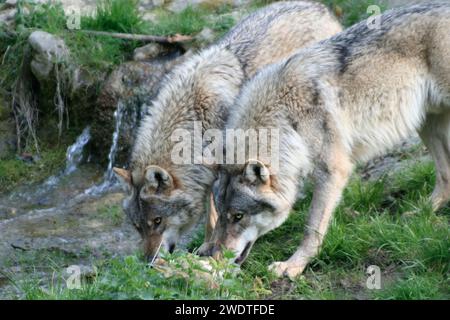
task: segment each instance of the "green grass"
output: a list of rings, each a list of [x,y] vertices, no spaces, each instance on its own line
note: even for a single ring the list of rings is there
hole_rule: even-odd
[[[82,288],[69,290],[65,288],[68,275],[62,266],[68,264],[61,261],[57,262],[51,255],[46,256],[48,260],[52,262],[53,277],[48,283],[42,283],[42,279],[30,277],[22,281],[15,281],[16,285],[24,292],[24,299],[209,299],[236,299],[255,296],[254,292],[257,288],[251,287],[249,283],[243,280],[242,275],[236,275],[233,266],[225,262],[216,262],[211,259],[212,271],[207,271],[204,266],[200,265],[198,257],[175,253],[164,257],[171,266],[170,275],[152,268],[142,261],[141,257],[136,256],[129,256],[122,259],[114,258],[102,262],[97,266],[98,276],[93,279],[82,279]],[[223,273],[210,279],[196,276],[200,273],[212,274],[219,271]],[[219,277],[221,281],[217,282],[215,277]]]
[[[333,13],[337,15],[344,26],[348,27],[370,16],[367,12],[368,7],[371,5],[378,5],[383,12],[387,7],[387,0],[321,0],[318,2],[321,2],[328,6],[332,11]],[[250,8],[254,10],[260,8],[277,1],[275,0],[255,0],[251,2]]]
[[[375,181],[361,181],[358,177],[354,177],[345,191],[343,200],[336,212],[321,252],[310,264],[305,271],[296,281],[280,280],[266,270],[272,261],[287,259],[295,250],[302,238],[304,222],[310,202],[311,194],[296,205],[288,221],[279,228],[258,240],[240,273],[229,272],[227,264],[217,265],[217,270],[228,270],[225,280],[217,280],[219,287],[211,289],[208,284],[197,279],[194,272],[198,258],[179,252],[169,256],[176,270],[187,272],[188,276],[176,274],[168,278],[154,269],[149,269],[139,256],[101,260],[97,263],[99,274],[93,281],[84,283],[81,290],[67,290],[62,276],[55,276],[51,283],[39,283],[38,279],[30,280],[20,288],[29,299],[114,299],[119,298],[142,299],[206,299],[210,298],[245,299],[261,298],[279,299],[448,299],[450,291],[449,276],[450,250],[449,206],[436,213],[432,212],[428,200],[434,181],[433,165],[426,163],[419,163],[395,174],[392,178]],[[381,290],[369,290],[365,284],[367,279],[366,270],[369,265],[378,265],[381,270]],[[203,235],[201,230],[190,245],[191,250],[200,244]],[[117,215],[116,208],[112,208],[113,216]],[[54,272],[62,273],[60,268]]]
[[[123,222],[124,218],[122,207],[119,205],[107,205],[107,206],[99,208],[97,211],[97,213],[101,219],[109,221],[113,224],[112,225],[118,226],[119,225]]]
[[[133,0],[117,0],[113,1],[109,0],[102,0],[97,2],[96,13],[94,16],[82,17],[81,22],[83,29],[110,31],[130,33],[138,33],[143,31],[144,22],[138,9],[139,1]]]
[[[328,6],[333,10],[336,15],[338,15],[344,26],[348,27],[360,21],[369,17],[372,13],[369,14],[367,11],[368,7],[372,5],[376,5],[380,7],[381,12],[387,8],[385,0],[322,0],[322,2]]]
[[[59,170],[65,164],[65,153],[66,149],[65,146],[57,146],[52,148],[46,148],[40,152],[40,159],[31,163],[27,163],[13,156],[9,158],[0,160],[0,193],[9,191],[20,185],[36,183],[42,181]]]

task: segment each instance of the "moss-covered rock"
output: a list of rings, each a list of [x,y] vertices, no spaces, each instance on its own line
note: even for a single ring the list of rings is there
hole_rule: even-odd
[[[124,164],[128,161],[129,152],[134,140],[134,134],[140,120],[145,110],[146,106],[150,105],[160,86],[163,77],[173,66],[183,60],[178,54],[175,53],[170,56],[150,61],[140,61],[126,62],[113,71],[104,84],[99,95],[95,109],[92,125],[92,141],[91,150],[94,156],[97,156],[101,162],[107,161],[108,154],[112,141],[112,135],[115,129],[115,124],[114,113],[117,109],[120,102],[122,106],[122,121],[119,133],[119,143],[116,161],[120,166]]]

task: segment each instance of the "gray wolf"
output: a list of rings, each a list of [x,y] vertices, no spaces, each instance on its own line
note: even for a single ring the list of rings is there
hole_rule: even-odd
[[[262,67],[288,57],[299,49],[324,39],[341,31],[341,26],[325,6],[317,3],[297,1],[299,2],[281,2],[270,5],[250,15],[233,28],[222,40],[191,57],[175,68],[167,77],[158,95],[149,108],[139,127],[128,170],[116,168],[116,172],[131,190],[129,197],[124,202],[124,210],[144,240],[144,251],[148,259],[152,258],[160,248],[172,252],[180,237],[190,230],[209,209],[205,239],[209,240],[217,217],[213,206],[210,202],[211,187],[216,177],[216,168],[200,164],[175,165],[171,159],[171,153],[176,142],[171,140],[172,133],[179,128],[193,132],[193,121],[201,121],[203,131],[210,129],[222,129],[244,81],[256,73]]]
[[[297,251],[286,262],[274,262],[270,267],[278,276],[294,277],[303,272],[307,264],[319,251],[332,216],[355,164],[381,154],[417,132],[429,150],[436,166],[436,185],[430,200],[435,211],[446,204],[450,198],[450,4],[436,3],[412,6],[389,11],[381,15],[380,28],[372,29],[365,20],[337,35],[299,52],[286,60],[264,68],[244,86],[236,104],[235,113],[229,118],[227,128],[280,128],[279,172],[274,175],[270,165],[257,158],[248,160],[247,164],[221,166],[215,200],[219,218],[215,231],[215,247],[210,254],[220,256],[221,246],[235,251],[237,264],[243,262],[257,238],[281,225],[289,215],[302,182],[311,177],[314,183],[313,196],[304,238]]]

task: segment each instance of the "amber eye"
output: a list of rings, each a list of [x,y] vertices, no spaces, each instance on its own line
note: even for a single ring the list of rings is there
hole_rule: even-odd
[[[243,214],[239,212],[240,213],[236,213],[234,216],[235,221],[239,221],[243,218]]]
[[[153,221],[155,225],[159,225],[161,222],[161,217],[156,217]]]

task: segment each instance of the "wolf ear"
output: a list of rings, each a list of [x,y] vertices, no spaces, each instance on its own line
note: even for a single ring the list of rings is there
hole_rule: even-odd
[[[258,182],[264,184],[268,184],[270,181],[270,174],[269,170],[261,161],[255,160],[248,160],[246,166],[244,170],[244,176],[249,182],[254,183]]]
[[[165,192],[169,191],[174,188],[173,177],[166,170],[158,166],[148,166],[145,170],[144,176],[145,180],[145,193],[149,194]]]
[[[127,185],[131,185],[131,172],[128,170],[123,169],[115,167],[114,166],[113,171],[118,178],[121,182],[122,183]]]

